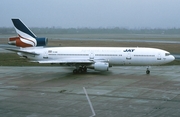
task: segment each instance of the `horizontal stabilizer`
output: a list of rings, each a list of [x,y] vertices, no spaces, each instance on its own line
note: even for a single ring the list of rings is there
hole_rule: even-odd
[[[11,51],[16,52],[20,52],[25,54],[38,55],[40,55],[34,52],[22,51],[24,50],[16,49],[7,48],[5,49]]]

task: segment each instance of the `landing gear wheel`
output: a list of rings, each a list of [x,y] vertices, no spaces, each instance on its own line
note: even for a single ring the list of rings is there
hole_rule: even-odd
[[[149,75],[150,73],[150,68],[152,67],[148,66],[147,67],[146,74]]]
[[[73,71],[73,74],[77,74],[78,72],[77,68],[76,70],[75,68]]]
[[[87,68],[83,66],[82,69],[82,73],[86,73],[87,72]]]
[[[79,67],[78,72],[78,73],[82,73],[83,72],[81,67],[80,69]]]
[[[148,70],[147,69],[146,74],[150,74],[150,70]]]
[[[76,74],[81,73],[79,74],[83,73],[86,73],[87,71],[87,67],[86,66],[82,66],[82,67],[77,68],[73,70],[73,74]]]

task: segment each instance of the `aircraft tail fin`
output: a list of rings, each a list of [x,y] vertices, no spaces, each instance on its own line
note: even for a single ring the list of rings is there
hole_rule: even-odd
[[[14,25],[16,31],[19,36],[25,38],[36,38],[37,37],[24,23],[19,19],[12,19],[12,21]]]
[[[37,38],[37,37],[23,22],[19,19],[12,19],[12,21],[14,25],[14,27],[18,35],[17,37],[13,37],[9,38],[9,40],[8,44],[13,45],[15,45],[19,47],[31,47],[40,46],[44,46],[46,45],[48,41],[47,38]]]

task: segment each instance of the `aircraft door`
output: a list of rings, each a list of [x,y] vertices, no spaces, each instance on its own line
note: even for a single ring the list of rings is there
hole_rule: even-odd
[[[161,55],[162,54],[158,53],[157,58],[157,60],[161,60]]]
[[[94,59],[94,53],[90,53],[89,55],[89,59]]]
[[[131,60],[131,53],[128,53],[126,57],[126,60]]]
[[[125,58],[124,64],[129,65],[131,64],[131,53],[127,53],[127,54]]]
[[[48,53],[46,49],[43,56],[44,59],[48,59]]]
[[[131,63],[131,53],[127,53],[126,58],[126,62],[125,63],[126,65],[130,65]]]

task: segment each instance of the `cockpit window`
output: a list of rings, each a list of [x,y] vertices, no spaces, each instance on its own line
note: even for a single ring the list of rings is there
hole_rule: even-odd
[[[165,56],[169,56],[171,54],[169,53],[165,53]]]

